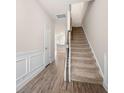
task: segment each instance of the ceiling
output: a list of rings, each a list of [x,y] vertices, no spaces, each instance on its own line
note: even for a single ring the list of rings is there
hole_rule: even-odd
[[[54,20],[57,20],[56,15],[62,14],[66,14],[67,5],[70,4],[72,4],[84,1],[85,0],[39,0],[39,1],[41,4],[49,14]]]

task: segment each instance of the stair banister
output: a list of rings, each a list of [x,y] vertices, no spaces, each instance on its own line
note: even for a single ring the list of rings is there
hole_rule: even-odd
[[[69,7],[67,11],[67,25],[66,38],[66,54],[65,65],[64,78],[65,81],[70,82],[71,80],[71,29],[72,31],[71,22],[71,5],[69,5]]]

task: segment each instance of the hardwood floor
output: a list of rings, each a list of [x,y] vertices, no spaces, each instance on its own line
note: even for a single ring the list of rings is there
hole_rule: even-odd
[[[57,56],[57,57],[56,61],[51,64],[48,65],[47,68],[46,68],[39,74],[34,78],[26,85],[19,91],[16,93],[107,93],[103,87],[101,86],[103,85],[93,84],[77,82],[73,82],[66,84],[64,81],[64,53],[59,53]]]

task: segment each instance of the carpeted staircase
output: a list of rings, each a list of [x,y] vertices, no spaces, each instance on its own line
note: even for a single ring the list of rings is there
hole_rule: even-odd
[[[89,83],[102,84],[103,80],[103,79],[99,72],[99,68],[97,67],[96,62],[94,58],[93,53],[92,53],[89,45],[85,35],[82,28],[80,27],[76,27],[74,28],[74,27],[72,28],[71,39],[72,37],[71,44],[72,61],[71,66],[71,80],[74,81],[85,82]]]

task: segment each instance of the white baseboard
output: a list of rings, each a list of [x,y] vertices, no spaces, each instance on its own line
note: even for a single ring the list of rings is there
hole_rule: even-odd
[[[90,46],[92,52],[96,61],[97,66],[99,67],[99,71],[103,79],[103,87],[104,87],[107,92],[108,90],[108,89],[106,85],[104,80],[105,80],[103,72],[101,68],[98,60],[95,54],[95,52],[90,42],[86,33],[84,29],[83,29],[88,42]]]
[[[106,91],[108,92],[108,88],[106,84],[104,83],[106,82],[103,82],[103,86]]]
[[[96,61],[96,63],[100,70],[100,73],[104,80],[104,75],[102,70],[99,64],[99,62],[97,58],[94,50],[90,42],[86,33],[84,29],[83,29],[88,42],[92,52]]]

